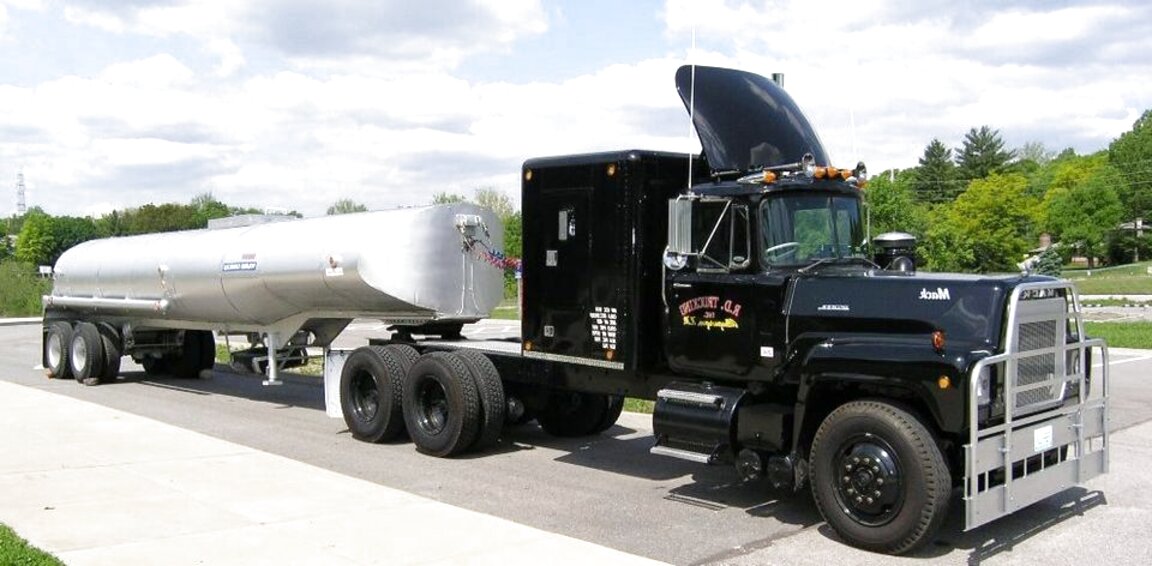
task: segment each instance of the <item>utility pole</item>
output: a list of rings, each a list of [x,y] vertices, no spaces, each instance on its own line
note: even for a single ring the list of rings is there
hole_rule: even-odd
[[[26,188],[22,168],[18,173],[15,187],[16,193],[16,216],[21,217],[26,213]]]

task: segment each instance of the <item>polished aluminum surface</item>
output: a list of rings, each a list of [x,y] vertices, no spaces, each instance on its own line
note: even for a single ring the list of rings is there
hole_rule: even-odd
[[[475,205],[460,203],[445,205],[323,217],[226,229],[200,230],[97,240],[83,243],[65,252],[56,264],[53,294],[44,298],[46,312],[68,310],[85,316],[120,317],[138,326],[248,331],[272,328],[286,332],[297,330],[308,319],[378,318],[385,321],[414,323],[431,320],[471,320],[486,317],[503,296],[503,227],[493,212]],[[163,310],[138,307],[163,304]]]

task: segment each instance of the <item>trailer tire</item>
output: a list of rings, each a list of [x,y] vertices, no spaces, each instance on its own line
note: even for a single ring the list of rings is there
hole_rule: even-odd
[[[56,321],[47,325],[44,331],[43,349],[44,347],[43,366],[50,378],[67,379],[73,378],[70,367],[70,349],[73,332],[72,324],[62,321]]]
[[[598,433],[610,410],[608,395],[577,392],[554,392],[548,396],[547,404],[537,416],[537,421],[548,434],[559,437],[580,437]]]
[[[404,432],[404,419],[402,409],[403,382],[405,374],[401,360],[384,346],[363,346],[353,351],[346,360],[341,373],[340,386],[340,401],[345,422],[353,437],[364,442],[378,443],[395,439]]]
[[[76,381],[85,385],[96,385],[102,382],[101,377],[105,367],[105,360],[102,337],[96,326],[89,322],[80,322],[75,327],[71,341],[69,361],[71,371]]]
[[[472,447],[478,451],[494,445],[499,439],[505,421],[506,403],[502,382],[498,371],[490,359],[480,352],[461,349],[452,353],[463,362],[471,375],[480,396],[481,406],[480,431]]]
[[[823,420],[813,440],[809,472],[814,500],[828,524],[849,544],[869,551],[902,555],[932,540],[946,515],[952,486],[950,473],[933,434],[914,414],[902,408],[882,401],[862,400],[847,403],[837,408]]]
[[[104,365],[102,370],[100,376],[103,381],[112,381],[116,379],[120,372],[122,359],[121,340],[119,333],[111,326],[107,324],[101,324],[96,327],[100,333],[104,355]]]
[[[481,412],[480,394],[464,363],[456,357],[444,352],[433,352],[420,357],[411,368],[404,383],[403,411],[409,435],[420,452],[439,457],[445,457],[461,453],[471,447],[479,432]]]

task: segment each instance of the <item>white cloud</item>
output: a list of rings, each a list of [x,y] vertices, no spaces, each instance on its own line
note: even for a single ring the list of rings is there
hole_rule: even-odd
[[[24,163],[32,202],[54,213],[74,213],[155,202],[185,202],[206,190],[232,205],[289,208],[316,215],[338,198],[352,198],[375,208],[428,202],[435,191],[471,194],[476,187],[493,185],[518,198],[520,163],[531,157],[617,149],[698,150],[671,81],[695,28],[699,44],[693,62],[734,67],[760,73],[785,72],[787,89],[811,118],[835,163],[849,165],[861,157],[874,170],[911,166],[933,136],[955,147],[969,127],[987,124],[1000,129],[1011,145],[1039,139],[1055,150],[1069,144],[1084,152],[1102,148],[1152,103],[1147,81],[1152,33],[1140,33],[1147,17],[1135,7],[1102,5],[1012,8],[989,2],[964,5],[877,0],[829,3],[668,0],[662,17],[673,56],[661,51],[555,81],[536,80],[529,69],[517,80],[488,80],[468,65],[476,54],[515,54],[561,17],[566,22],[552,31],[588,34],[578,3],[543,9],[538,0],[460,0],[448,8],[433,3],[279,0],[215,1],[90,0],[39,9],[61,21],[50,33],[81,32],[110,41],[105,53],[96,48],[91,70],[47,71],[48,79],[0,85],[0,183],[16,173],[2,167]],[[17,13],[7,2],[10,32]]]
[[[862,157],[875,169],[913,166],[933,136],[955,147],[969,128],[986,124],[1000,129],[1009,145],[1020,145],[1051,129],[1054,138],[1040,140],[1051,145],[1068,144],[1083,152],[1097,151],[1131,125],[1130,117],[1152,104],[1152,96],[1138,78],[1152,73],[1152,60],[1132,55],[1152,48],[1148,27],[1149,8],[1128,3],[1104,2],[1072,7],[1062,3],[1029,3],[1018,7],[1008,3],[938,3],[923,5],[894,1],[812,3],[787,0],[755,2],[668,0],[665,15],[667,34],[683,39],[695,29],[699,42],[707,48],[699,63],[718,63],[763,73],[785,72],[786,87],[812,120],[834,161],[846,163]]]
[[[208,42],[205,48],[208,52],[218,57],[219,61],[214,70],[215,75],[220,78],[226,78],[234,75],[245,66],[246,60],[241,49],[234,43],[227,39],[213,39]]]

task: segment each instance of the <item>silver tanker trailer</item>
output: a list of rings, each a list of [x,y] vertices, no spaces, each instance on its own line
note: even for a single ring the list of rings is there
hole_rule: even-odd
[[[238,355],[267,369],[270,383],[277,383],[278,370],[302,363],[308,346],[326,347],[353,318],[374,318],[393,325],[449,335],[457,334],[462,325],[485,317],[503,296],[503,228],[490,210],[464,203],[254,224],[230,228],[165,233],[88,241],[65,252],[56,263],[53,291],[44,297],[44,366],[50,375],[93,384],[116,377],[124,354],[141,363],[147,372],[192,377],[215,362],[214,332],[247,335],[255,347]]]

